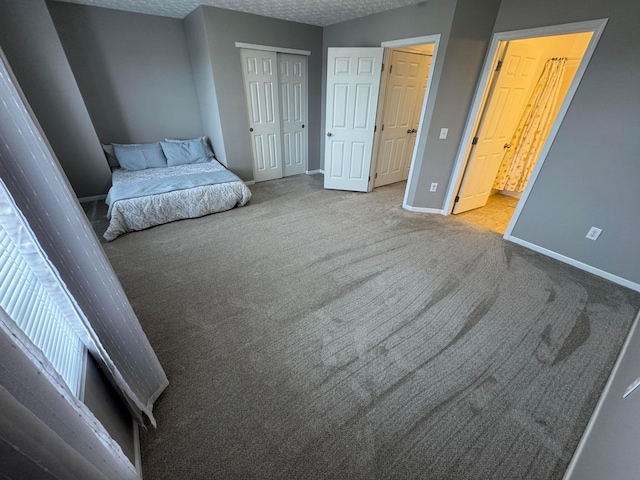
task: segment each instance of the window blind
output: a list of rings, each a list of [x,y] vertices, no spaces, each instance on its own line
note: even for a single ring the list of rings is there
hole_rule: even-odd
[[[84,357],[84,345],[67,320],[63,312],[38,278],[29,262],[9,235],[4,226],[0,224],[0,305],[34,344],[41,350],[64,380],[74,395],[79,396]]]

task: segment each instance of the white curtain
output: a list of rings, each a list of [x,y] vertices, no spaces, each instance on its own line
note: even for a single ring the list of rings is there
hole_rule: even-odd
[[[16,205],[28,221],[34,236],[57,271],[87,323],[87,347],[121,391],[139,422],[144,424],[142,412],[155,424],[152,412],[154,402],[168,384],[167,378],[119,282],[50,146],[17,85],[4,55],[0,49],[0,175]],[[84,410],[65,400],[59,407],[53,407],[61,397],[49,381],[42,382],[43,375],[30,375],[38,382],[26,381],[15,382],[14,372],[7,367],[17,348],[0,348],[0,387],[0,397],[18,401],[23,407],[21,417],[8,419],[19,430],[29,431],[35,416],[58,437],[78,452],[84,451],[83,458],[109,478],[131,478],[135,473],[129,462],[110,451],[101,460],[92,455],[95,440],[104,447],[95,429],[73,426],[76,419],[84,415]],[[12,342],[10,337],[3,333],[4,346]],[[63,475],[58,478],[95,478]],[[10,444],[14,448],[29,447],[21,444]],[[47,445],[52,452],[60,445]],[[35,398],[33,406],[25,403]],[[25,356],[17,355],[22,363]],[[40,469],[47,467],[36,462]]]
[[[547,61],[510,143],[510,147],[506,152],[493,185],[493,189],[522,192],[531,174],[554,120],[554,114],[558,100],[567,61],[567,58],[552,58]]]

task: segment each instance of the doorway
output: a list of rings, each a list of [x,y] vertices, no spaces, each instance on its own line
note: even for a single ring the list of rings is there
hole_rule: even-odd
[[[373,188],[407,180],[420,122],[421,107],[424,101],[434,48],[434,43],[388,49],[386,53],[386,77],[378,108],[381,113],[379,134],[375,151]]]
[[[383,74],[390,50],[428,44],[432,45],[432,63],[435,64],[440,35],[431,35],[384,42],[378,47],[329,47],[327,51],[327,86],[325,126],[324,187],[330,189],[369,192],[374,188],[376,157],[373,152],[377,152],[382,123],[383,100],[387,76]],[[428,75],[422,103],[414,106],[413,114],[420,112],[412,141],[417,147],[407,149],[411,153],[406,182],[411,180],[417,149],[424,148],[430,115],[426,113],[432,75]],[[406,189],[403,203],[406,203]]]
[[[498,47],[499,59],[492,81],[492,88],[483,109],[463,179],[452,212],[467,220],[504,235],[508,225],[529,179],[560,108],[565,98],[592,36],[592,31],[501,42]]]
[[[450,185],[445,211],[502,234],[508,238],[538,173],[602,31],[607,21],[596,21],[495,34],[467,125]]]

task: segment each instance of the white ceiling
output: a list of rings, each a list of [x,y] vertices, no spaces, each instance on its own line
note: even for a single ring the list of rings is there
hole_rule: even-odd
[[[325,26],[395,8],[420,3],[427,3],[422,0],[253,0],[249,1],[245,0],[56,0],[66,2],[162,16],[182,19],[199,6],[206,5],[255,14],[275,18],[319,26]]]

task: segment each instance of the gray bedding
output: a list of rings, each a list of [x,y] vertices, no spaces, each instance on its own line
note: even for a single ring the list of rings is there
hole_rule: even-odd
[[[181,219],[194,218],[244,205],[251,199],[251,192],[243,181],[213,159],[211,162],[132,171],[127,171],[118,169],[113,172],[113,185],[109,192],[106,202],[109,207],[110,224],[103,236],[106,240],[110,241],[127,232],[139,230]]]

